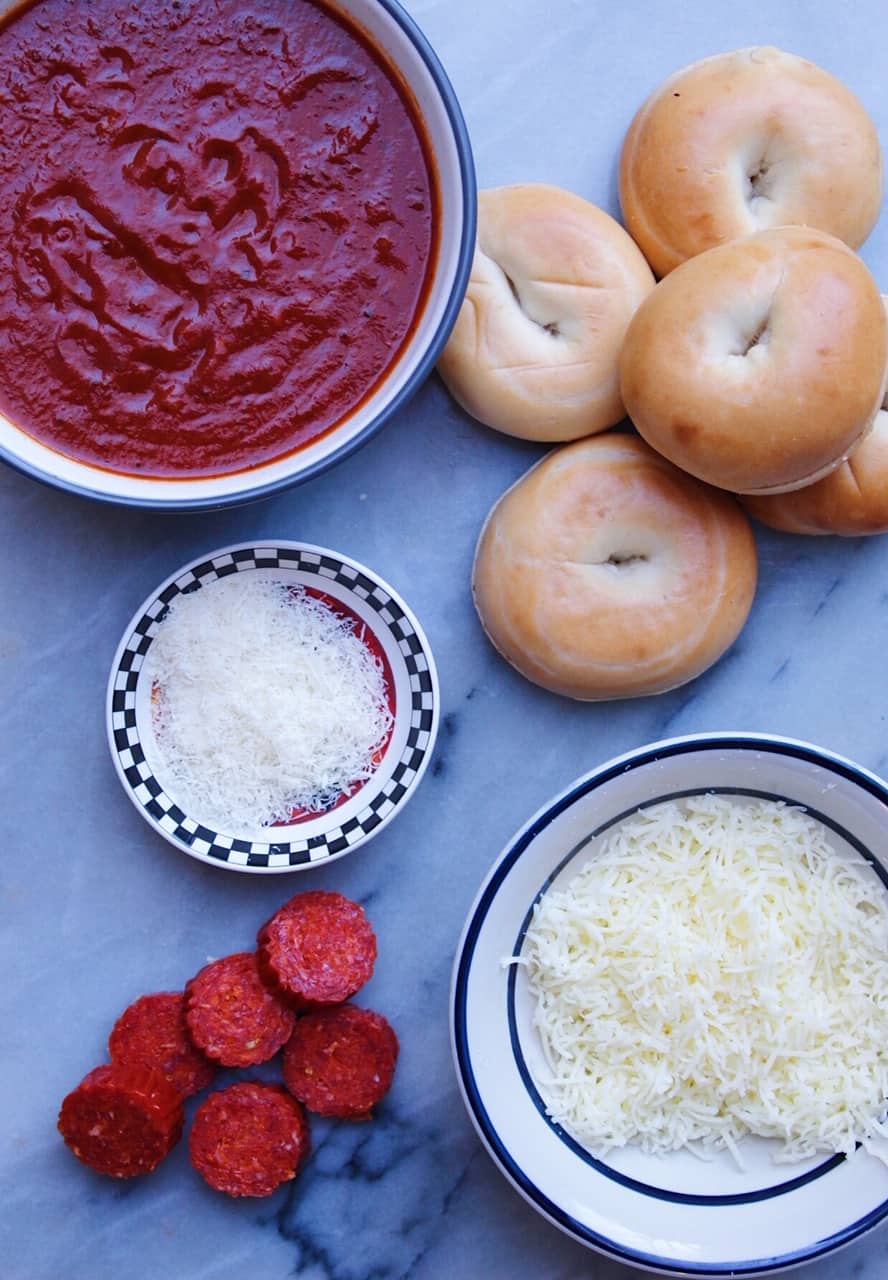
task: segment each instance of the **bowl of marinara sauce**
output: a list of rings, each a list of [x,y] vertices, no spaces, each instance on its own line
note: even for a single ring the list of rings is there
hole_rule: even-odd
[[[467,283],[475,234],[475,185],[469,141],[454,92],[426,38],[393,0],[89,0],[33,0],[0,9],[0,458],[36,478],[95,499],[177,510],[222,506],[267,495],[325,469],[367,440],[427,376],[450,330]]]

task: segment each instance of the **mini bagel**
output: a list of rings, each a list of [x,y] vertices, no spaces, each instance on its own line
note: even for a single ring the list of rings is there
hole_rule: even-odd
[[[633,313],[655,282],[641,253],[621,226],[602,210],[568,191],[542,184],[521,184],[480,192],[477,245],[467,295],[450,338],[439,360],[438,370],[456,400],[474,417],[501,432],[530,440],[564,441],[595,433],[615,424],[624,416],[617,371],[620,348]]]
[[[620,198],[625,224],[659,277],[665,275],[685,260],[720,243],[777,225],[802,224],[825,230],[855,248],[863,242],[877,220],[882,194],[882,159],[875,125],[858,99],[843,83],[811,62],[771,47],[758,47],[708,57],[674,74],[647,99],[632,121],[620,157]]]
[[[628,414],[649,444],[677,465],[705,482],[746,495],[788,491],[816,482],[846,459],[868,431],[884,395],[886,362],[886,319],[878,288],[862,261],[838,239],[812,229],[790,227],[761,232],[691,258],[665,278],[639,308],[628,330],[621,358],[621,385]]]
[[[491,511],[480,536],[473,571],[473,595],[483,627],[499,653],[526,678],[551,691],[580,700],[603,700],[660,693],[686,683],[712,665],[735,640],[751,608],[757,576],[756,550],[748,520],[733,497],[703,485],[673,467],[634,435],[611,434],[571,444],[551,452],[503,496]]]

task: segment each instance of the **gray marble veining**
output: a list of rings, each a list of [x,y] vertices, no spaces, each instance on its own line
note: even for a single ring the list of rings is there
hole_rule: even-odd
[[[0,1270],[6,1280],[153,1280],[164,1275],[192,1280],[451,1280],[629,1280],[638,1273],[589,1253],[550,1228],[507,1186],[477,1142],[458,1097],[447,1041],[447,992],[453,948],[477,885],[503,843],[532,810],[582,771],[621,751],[668,734],[727,728],[759,729],[809,738],[884,772],[887,768],[885,637],[888,630],[888,540],[808,540],[758,531],[762,581],[749,624],[728,656],[695,684],[660,698],[597,706],[569,704],[527,684],[498,659],[480,633],[467,590],[474,541],[489,504],[541,453],[537,447],[497,437],[468,420],[433,378],[377,439],[335,471],[271,501],[226,513],[173,517],[93,506],[0,470],[0,848],[2,852],[2,1052]],[[122,627],[143,597],[181,562],[226,542],[256,537],[300,538],[329,545],[369,563],[401,590],[423,621],[439,662],[444,718],[434,765],[404,816],[362,851],[306,877],[250,878],[207,868],[166,847],[139,819],[117,784],[104,742],[103,685]],[[110,1023],[131,999],[145,991],[179,987],[209,956],[251,945],[257,926],[290,893],[309,886],[339,889],[365,903],[381,940],[380,960],[365,1001],[387,1013],[401,1036],[402,1057],[394,1088],[373,1125],[315,1124],[315,1154],[300,1180],[263,1203],[216,1197],[191,1171],[182,1145],[152,1177],[121,1185],[90,1175],[67,1154],[54,1129],[59,1099],[103,1055]],[[464,104],[482,185],[526,179],[560,182],[615,211],[615,166],[619,141],[634,108],[665,73],[708,52],[751,43],[773,42],[822,62],[853,85],[888,136],[888,92],[879,37],[885,6],[866,0],[838,16],[827,0],[605,4],[590,0],[413,0],[409,6],[440,52]],[[888,1273],[888,1229],[806,1270],[809,1280],[883,1280]],[[888,220],[881,222],[863,253],[888,287]]]

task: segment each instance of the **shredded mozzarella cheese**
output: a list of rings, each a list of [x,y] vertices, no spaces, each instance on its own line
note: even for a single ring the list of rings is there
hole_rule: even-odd
[[[150,646],[156,743],[162,758],[161,780],[169,793],[189,815],[227,832],[286,821],[294,810],[322,811],[353,784],[369,777],[376,766],[374,757],[393,725],[382,667],[350,620],[303,591],[251,572],[218,580],[175,600]]]
[[[587,1145],[602,1152],[633,1142],[652,1154],[687,1148],[701,1154],[726,1147],[742,1165],[737,1143],[748,1133],[780,1140],[774,1160],[793,1162],[823,1151],[850,1154],[858,1142],[883,1143],[888,1081],[888,893],[864,859],[846,860],[831,847],[827,830],[803,810],[771,801],[709,795],[654,806],[623,821],[606,836],[599,852],[564,889],[547,891],[536,905],[519,962],[526,965],[549,1076],[536,1081],[552,1118]]]

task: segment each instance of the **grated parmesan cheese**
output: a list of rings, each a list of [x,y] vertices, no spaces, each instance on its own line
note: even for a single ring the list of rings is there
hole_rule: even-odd
[[[161,776],[167,790],[190,815],[227,832],[286,821],[294,810],[322,811],[353,784],[369,777],[375,769],[374,755],[384,742],[393,724],[381,665],[350,621],[316,598],[269,578],[251,573],[219,579],[175,600],[149,649],[155,702],[155,737],[162,760]]]
[[[551,1075],[536,1081],[552,1118],[590,1147],[603,1152],[633,1142],[652,1154],[687,1148],[701,1155],[726,1147],[742,1166],[737,1144],[747,1133],[780,1140],[775,1161],[796,1161],[820,1152],[851,1154],[857,1142],[871,1143],[875,1155],[888,1132],[884,1120],[888,1095],[888,893],[864,859],[846,860],[831,847],[826,829],[800,809],[775,802],[709,795],[651,807],[622,822],[605,837],[600,852],[565,888],[546,892],[536,906],[521,956],[536,1003],[534,1019]]]

